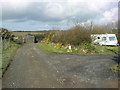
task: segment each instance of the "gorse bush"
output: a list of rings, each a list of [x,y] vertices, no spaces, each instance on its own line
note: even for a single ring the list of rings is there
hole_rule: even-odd
[[[85,29],[84,27],[77,26],[75,27],[70,29],[66,31],[59,31],[55,32],[55,33],[52,38],[52,40],[51,38],[52,42],[65,44],[78,45],[82,44],[83,43],[90,43],[91,41],[90,35],[90,31]]]
[[[57,48],[61,48],[62,47],[62,43],[57,43],[55,47]]]
[[[49,44],[54,33],[52,32],[50,32],[47,37],[45,41],[45,44],[48,45]]]

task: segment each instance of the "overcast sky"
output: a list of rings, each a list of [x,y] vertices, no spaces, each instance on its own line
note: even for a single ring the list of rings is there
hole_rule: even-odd
[[[117,21],[118,17],[118,2],[119,0],[78,0],[0,0],[0,27],[6,28],[12,30],[47,30],[51,29],[54,27],[58,27],[61,29],[67,29],[75,25],[76,22],[78,22],[82,25],[88,25],[92,20],[94,24],[106,24],[108,23]]]

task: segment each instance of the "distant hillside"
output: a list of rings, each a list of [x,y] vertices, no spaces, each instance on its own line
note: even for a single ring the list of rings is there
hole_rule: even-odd
[[[13,31],[12,33],[16,36],[24,36],[30,34],[42,34],[50,31]]]

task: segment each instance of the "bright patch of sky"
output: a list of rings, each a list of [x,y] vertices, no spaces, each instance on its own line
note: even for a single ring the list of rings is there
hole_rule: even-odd
[[[38,30],[48,30],[53,28],[54,27],[58,27],[61,29],[67,29],[75,25],[76,22],[78,22],[83,25],[88,24],[92,21],[95,23],[93,24],[105,24],[113,22],[116,22],[118,18],[118,0],[85,0],[87,1],[81,0],[0,0],[0,8],[1,6],[2,10],[0,10],[0,17],[3,17],[1,18],[0,19],[0,27],[6,28],[12,30],[33,30],[31,31]]]

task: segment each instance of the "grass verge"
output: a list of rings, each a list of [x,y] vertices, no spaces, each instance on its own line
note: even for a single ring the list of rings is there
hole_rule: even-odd
[[[15,55],[17,50],[20,46],[21,45],[16,44],[13,42],[11,42],[11,46],[2,52],[2,67],[0,69],[2,70],[2,74],[4,74],[4,73],[12,60]]]
[[[48,52],[53,52],[64,53],[79,54],[117,54],[118,52],[119,51],[117,46],[112,46],[114,47],[108,46],[103,46],[88,44],[83,44],[79,46],[75,47],[72,47],[71,51],[68,51],[70,50],[66,47],[68,46],[63,46],[59,48],[60,47],[56,47],[56,44],[53,44],[51,43],[47,45],[43,43],[38,43],[38,47],[42,49],[43,51]]]
[[[53,52],[64,53],[68,50],[66,49],[62,48],[64,47],[59,48],[55,48],[55,46],[56,45],[52,44],[47,45],[43,43],[38,43],[38,47],[42,49],[43,51],[48,52]]]

